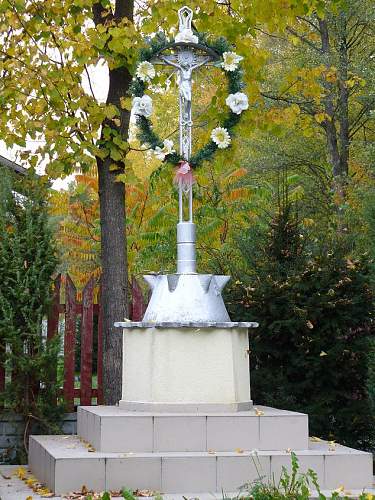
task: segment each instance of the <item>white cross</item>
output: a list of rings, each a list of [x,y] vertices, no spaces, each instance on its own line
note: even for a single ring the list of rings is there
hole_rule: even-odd
[[[180,154],[186,161],[190,160],[192,153],[192,75],[194,70],[217,59],[214,53],[210,53],[198,44],[190,41],[178,41],[180,36],[181,40],[197,37],[193,33],[191,26],[193,15],[193,11],[189,8],[185,6],[178,11],[179,23],[179,32],[176,38],[176,42],[170,45],[169,49],[174,49],[175,54],[165,55],[160,53],[154,62],[171,66],[177,69],[179,77],[178,81],[179,89],[179,122]],[[191,184],[188,190],[189,207],[188,211],[189,215],[189,222],[193,222],[193,189]],[[181,184],[179,186],[179,221],[184,222],[183,199],[183,190]]]

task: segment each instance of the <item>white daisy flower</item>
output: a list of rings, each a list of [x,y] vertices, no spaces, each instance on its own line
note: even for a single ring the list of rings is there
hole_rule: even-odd
[[[154,67],[150,62],[146,61],[145,61],[140,63],[137,67],[136,74],[137,77],[144,82],[147,82],[154,78],[156,73]]]
[[[134,114],[137,115],[143,116],[147,118],[151,116],[153,107],[153,103],[151,97],[147,95],[143,95],[142,97],[134,97],[133,101],[132,102],[132,109]]]
[[[217,145],[219,149],[223,149],[227,148],[230,144],[231,143],[231,139],[229,133],[225,128],[221,127],[217,127],[212,131],[211,136],[212,141]]]
[[[162,161],[164,160],[166,156],[176,151],[173,148],[174,144],[172,140],[168,139],[165,139],[163,143],[163,148],[160,148],[158,145],[154,150],[155,157]]]
[[[235,71],[238,67],[239,64],[242,59],[243,61],[243,57],[239,55],[234,52],[224,52],[223,55],[223,61],[221,64],[225,71]]]
[[[198,40],[198,36],[194,35],[192,30],[190,29],[184,29],[177,34],[175,38],[175,42],[180,43],[180,42],[189,43],[193,43],[197,44],[199,39]]]
[[[247,95],[241,92],[237,92],[236,94],[230,94],[227,98],[225,103],[229,106],[233,113],[237,114],[241,114],[243,110],[247,110],[249,106],[248,99]]]

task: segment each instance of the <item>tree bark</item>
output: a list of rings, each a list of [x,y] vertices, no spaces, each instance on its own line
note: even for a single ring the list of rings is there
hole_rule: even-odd
[[[326,82],[325,85],[326,94],[324,101],[325,112],[328,117],[323,124],[326,136],[327,146],[332,166],[333,177],[335,178],[341,175],[340,157],[337,138],[337,132],[334,119],[334,102],[333,98],[334,94],[333,84]],[[328,69],[330,66],[330,42],[327,21],[321,19],[319,22],[319,29],[321,37],[322,53],[325,60],[325,64]]]
[[[115,162],[109,158],[102,160],[97,157],[101,235],[101,256],[102,272],[101,283],[102,289],[101,306],[103,310],[103,389],[105,405],[116,405],[121,398],[122,374],[122,331],[114,327],[114,321],[122,321],[127,315],[127,286],[128,280],[127,271],[126,234],[125,192],[125,183],[116,181],[117,175],[123,172],[125,167],[122,162]],[[127,140],[129,125],[130,111],[121,109],[120,98],[125,96],[131,82],[132,77],[127,68],[123,67],[109,70],[109,90],[106,103],[116,105],[120,111],[120,126],[115,125],[114,121],[104,121],[103,126],[107,125],[119,131],[123,139]],[[117,0],[114,12],[110,17],[119,21],[125,17],[133,21],[133,0]],[[101,14],[103,10],[101,4],[95,4],[93,11],[96,24],[105,22]],[[114,163],[118,168],[114,170],[109,168]]]
[[[349,148],[350,144],[349,129],[349,92],[347,84],[348,76],[348,66],[349,62],[348,58],[347,41],[346,36],[347,28],[345,19],[339,19],[340,44],[339,47],[339,73],[338,78],[339,100],[339,114],[340,132],[339,136],[340,140],[340,176],[347,176],[349,171]]]

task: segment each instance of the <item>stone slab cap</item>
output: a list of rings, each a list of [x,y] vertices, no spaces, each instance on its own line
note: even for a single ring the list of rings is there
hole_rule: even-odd
[[[118,328],[229,328],[227,329],[236,328],[257,328],[260,324],[256,322],[186,322],[156,322],[144,321],[136,322],[128,320],[123,322],[115,322],[114,326]]]

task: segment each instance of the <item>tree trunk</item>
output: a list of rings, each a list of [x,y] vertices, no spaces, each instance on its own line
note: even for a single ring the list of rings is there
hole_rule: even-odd
[[[108,405],[116,405],[121,398],[122,372],[122,333],[120,329],[114,327],[114,321],[123,321],[127,314],[127,282],[126,227],[125,198],[125,185],[121,182],[117,182],[116,178],[125,168],[123,162],[115,162],[109,158],[103,160],[97,158],[100,212],[101,236],[102,291],[101,304],[103,311],[103,382],[104,402]],[[120,111],[120,127],[112,121],[107,121],[103,124],[119,131],[123,139],[127,140],[130,115],[129,111],[121,109],[120,98],[126,95],[132,77],[126,67],[109,70],[109,90],[106,104],[115,104]],[[133,20],[133,1],[117,0],[114,12],[111,17],[119,21],[125,17]],[[104,22],[101,4],[95,4],[94,9],[94,19],[97,24]],[[112,164],[116,164],[117,169],[113,170]]]
[[[98,162],[98,170],[101,230],[101,257],[102,269],[101,284],[102,288],[101,305],[103,309],[103,391],[105,404],[112,405],[117,403],[121,397],[122,355],[122,331],[114,327],[114,322],[123,320],[127,313],[127,272],[125,223],[125,187],[123,183],[114,181],[118,172],[109,171],[110,161]]]
[[[348,76],[348,55],[346,34],[347,32],[347,28],[345,19],[339,19],[340,40],[339,53],[339,71],[338,75],[339,103],[339,114],[340,132],[339,136],[340,140],[340,176],[347,176],[349,169],[349,147],[350,143],[349,132],[349,92],[347,84]]]
[[[328,152],[330,157],[332,168],[333,177],[335,178],[341,175],[340,155],[339,153],[337,137],[337,132],[334,119],[334,89],[332,84],[328,82],[324,83],[326,94],[324,101],[325,112],[328,117],[323,124],[326,136]],[[328,28],[326,20],[319,20],[319,27],[321,38],[322,48],[322,52],[327,69],[331,66],[330,61],[330,44]]]

